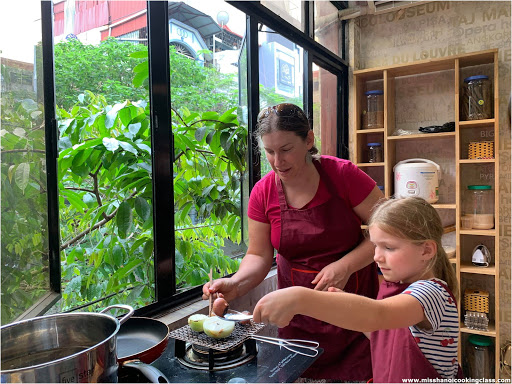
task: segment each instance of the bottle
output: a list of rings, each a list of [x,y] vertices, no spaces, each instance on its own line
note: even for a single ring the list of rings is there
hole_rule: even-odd
[[[381,143],[369,143],[367,144],[368,150],[368,162],[370,163],[374,163],[383,162],[383,155]]]
[[[488,76],[482,75],[478,75],[476,76],[472,76],[464,79],[464,85],[462,105],[462,119],[469,120],[476,120],[492,118],[492,101],[493,101],[491,89],[491,83]]]
[[[384,94],[382,90],[372,90],[365,93],[367,102],[366,109],[363,113],[363,129],[369,129],[384,128],[384,101],[383,94]]]
[[[467,361],[468,369],[467,375],[473,379],[494,379],[494,362],[493,343],[490,337],[473,334],[468,337]]]
[[[469,185],[464,194],[464,198],[463,215],[461,219],[463,224],[463,228],[469,229],[467,223],[470,222],[472,229],[490,229],[494,228],[494,193],[490,185]]]

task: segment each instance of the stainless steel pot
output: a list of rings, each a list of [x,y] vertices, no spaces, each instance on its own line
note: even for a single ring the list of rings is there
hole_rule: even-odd
[[[120,325],[130,318],[134,311],[132,307],[125,305],[114,305],[104,309],[99,313],[81,313],[59,314],[39,317],[14,323],[1,327],[1,364],[0,379],[1,383],[20,382],[51,382],[55,383],[70,382],[117,382],[118,362],[116,352],[116,335],[120,329]],[[128,309],[128,313],[119,320],[105,313],[113,308]]]

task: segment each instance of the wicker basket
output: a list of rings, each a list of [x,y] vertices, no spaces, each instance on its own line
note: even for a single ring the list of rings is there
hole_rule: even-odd
[[[468,150],[468,159],[494,159],[494,141],[481,141],[479,142],[470,142]]]
[[[464,293],[464,307],[466,311],[471,311],[485,313],[489,313],[489,292],[481,290],[466,289]]]

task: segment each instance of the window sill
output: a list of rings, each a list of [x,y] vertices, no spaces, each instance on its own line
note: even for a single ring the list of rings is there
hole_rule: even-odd
[[[178,308],[173,309],[171,312],[167,311],[164,313],[158,314],[154,317],[168,325],[171,331],[186,325],[188,317],[197,313],[208,314],[209,301],[199,298],[198,299],[189,301]],[[277,271],[274,267],[267,275],[263,282],[250,292],[244,296],[236,299],[230,303],[231,307],[238,310],[248,310],[252,312],[258,300],[266,294],[277,289]]]

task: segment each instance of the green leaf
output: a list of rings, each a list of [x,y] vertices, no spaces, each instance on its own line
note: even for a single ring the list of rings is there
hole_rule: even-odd
[[[122,123],[124,126],[128,126],[131,120],[131,111],[129,107],[124,107],[126,108],[121,109],[118,114]]]
[[[201,142],[203,139],[205,135],[207,128],[208,127],[199,127],[195,132],[195,139],[199,142]]]
[[[133,86],[138,87],[142,86],[144,82],[148,77],[148,73],[144,72],[138,72],[134,77],[132,81],[133,85]]]
[[[144,244],[143,251],[143,255],[146,260],[150,260],[151,256],[152,256],[153,250],[154,245],[152,240],[148,239],[148,241]]]
[[[128,235],[128,233],[131,229],[133,223],[132,212],[130,205],[126,202],[122,202],[119,208],[116,215],[116,222],[118,229],[118,234],[120,238],[125,239]]]
[[[118,143],[124,150],[134,154],[135,155],[139,154],[138,153],[138,151],[130,144],[126,142],[120,141],[118,141]]]
[[[146,221],[149,217],[151,213],[151,207],[145,199],[141,197],[137,197],[136,196],[134,206],[135,204],[135,210],[136,212],[142,220],[142,221]]]
[[[15,182],[17,186],[21,189],[21,190],[23,194],[29,182],[30,166],[28,163],[20,163],[16,169],[15,174]]]
[[[129,274],[138,266],[142,263],[142,260],[136,259],[129,262],[129,263],[122,267],[118,269],[114,275],[116,278],[121,279],[125,277]]]
[[[112,260],[115,267],[117,267],[121,266],[124,258],[124,251],[122,247],[118,244],[116,244],[112,250]]]
[[[146,50],[136,51],[138,52],[133,52],[129,54],[129,57],[138,58],[143,58],[147,59],[148,57],[148,53],[147,48]]]
[[[106,149],[112,152],[115,152],[119,147],[119,143],[117,139],[113,138],[103,138],[102,142]]]
[[[148,61],[144,61],[136,65],[133,69],[134,72],[136,73],[145,72],[143,71],[147,72],[149,69],[148,65]]]

